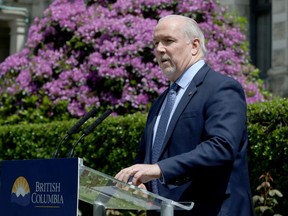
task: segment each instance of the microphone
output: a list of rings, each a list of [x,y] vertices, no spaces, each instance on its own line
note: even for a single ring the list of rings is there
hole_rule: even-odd
[[[83,116],[76,124],[69,129],[70,130],[66,132],[68,133],[66,134],[71,135],[75,133],[79,131],[77,130],[90,118],[95,115],[97,110],[96,109],[94,106],[90,111]]]
[[[82,139],[84,137],[91,133],[98,125],[112,113],[112,110],[108,109],[110,110],[107,110],[98,118],[89,126],[83,131],[83,133],[79,139],[73,144],[72,148],[69,153],[68,156],[70,159],[73,156],[75,148],[77,145]]]
[[[66,139],[73,134],[78,132],[78,129],[90,118],[95,115],[96,111],[97,111],[95,107],[93,107],[90,111],[83,116],[80,120],[67,131],[65,136],[62,138],[57,147],[52,157],[53,159],[56,158],[57,155],[60,147],[61,145],[64,141]]]

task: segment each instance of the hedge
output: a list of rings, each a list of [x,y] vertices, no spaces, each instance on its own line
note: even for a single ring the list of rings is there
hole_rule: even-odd
[[[288,163],[288,99],[275,99],[267,102],[257,103],[248,105],[248,122],[249,144],[248,154],[251,179],[251,187],[254,195],[256,192],[256,188],[260,183],[259,176],[268,170],[274,179],[272,186],[280,190],[284,196],[279,202],[277,209],[277,213],[281,213],[288,212]],[[146,118],[146,114],[138,113],[124,116],[111,116],[105,120],[95,129],[93,133],[86,136],[77,146],[75,150],[74,156],[83,158],[86,165],[113,176],[122,168],[131,164],[135,156],[136,149],[140,141]],[[0,159],[4,160],[21,159],[51,158],[60,140],[71,126],[76,123],[76,119],[71,121],[55,122],[44,124],[18,125],[0,126]],[[72,145],[81,136],[81,130],[78,134],[74,135],[65,141],[61,146],[59,153],[59,157],[66,157]],[[81,127],[84,129],[96,119],[91,119]]]
[[[274,99],[274,100],[266,102],[252,104],[248,106],[248,122],[249,144],[248,155],[249,159],[251,186],[254,194],[256,193],[255,188],[260,184],[259,177],[265,172],[270,172],[270,173],[274,180],[271,187],[278,189],[283,193],[284,197],[279,200],[279,206],[276,206],[276,213],[282,213],[282,215],[287,215],[288,209],[288,131],[288,99]]]
[[[86,136],[77,146],[73,155],[83,158],[86,165],[111,175],[115,174],[120,168],[132,163],[135,156],[136,149],[139,142],[146,118],[146,115],[138,113],[125,116],[111,116],[105,120],[95,129],[93,133]],[[17,159],[26,159],[51,158],[61,138],[65,135],[69,128],[75,124],[77,120],[70,120],[72,121],[55,122],[44,124],[16,125],[0,126],[0,159],[8,160]],[[73,143],[81,136],[81,131],[77,134],[72,136],[64,141],[61,146],[59,152],[58,157],[67,157]],[[96,119],[91,119],[80,128],[84,129]]]

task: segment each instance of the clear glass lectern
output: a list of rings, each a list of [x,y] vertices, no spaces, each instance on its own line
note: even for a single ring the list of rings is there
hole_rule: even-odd
[[[79,166],[80,178],[79,195],[79,199],[85,202],[89,203],[93,205],[93,216],[104,216],[107,209],[130,210],[159,210],[162,216],[174,216],[174,210],[180,209],[183,210],[192,210],[194,203],[191,202],[187,203],[179,203],[169,199],[160,196],[132,185],[122,182],[110,176],[85,166],[81,162]]]

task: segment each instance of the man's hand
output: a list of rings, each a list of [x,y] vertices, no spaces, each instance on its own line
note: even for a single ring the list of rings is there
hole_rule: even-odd
[[[160,169],[158,165],[156,164],[137,164],[121,170],[115,177],[117,179],[124,182],[128,183],[128,179],[133,185],[137,185],[137,186],[150,181],[154,179],[160,178],[162,174]]]

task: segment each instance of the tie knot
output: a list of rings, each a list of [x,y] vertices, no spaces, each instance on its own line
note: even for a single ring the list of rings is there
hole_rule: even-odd
[[[172,90],[176,92],[179,90],[180,86],[175,82],[170,86],[170,90]]]

